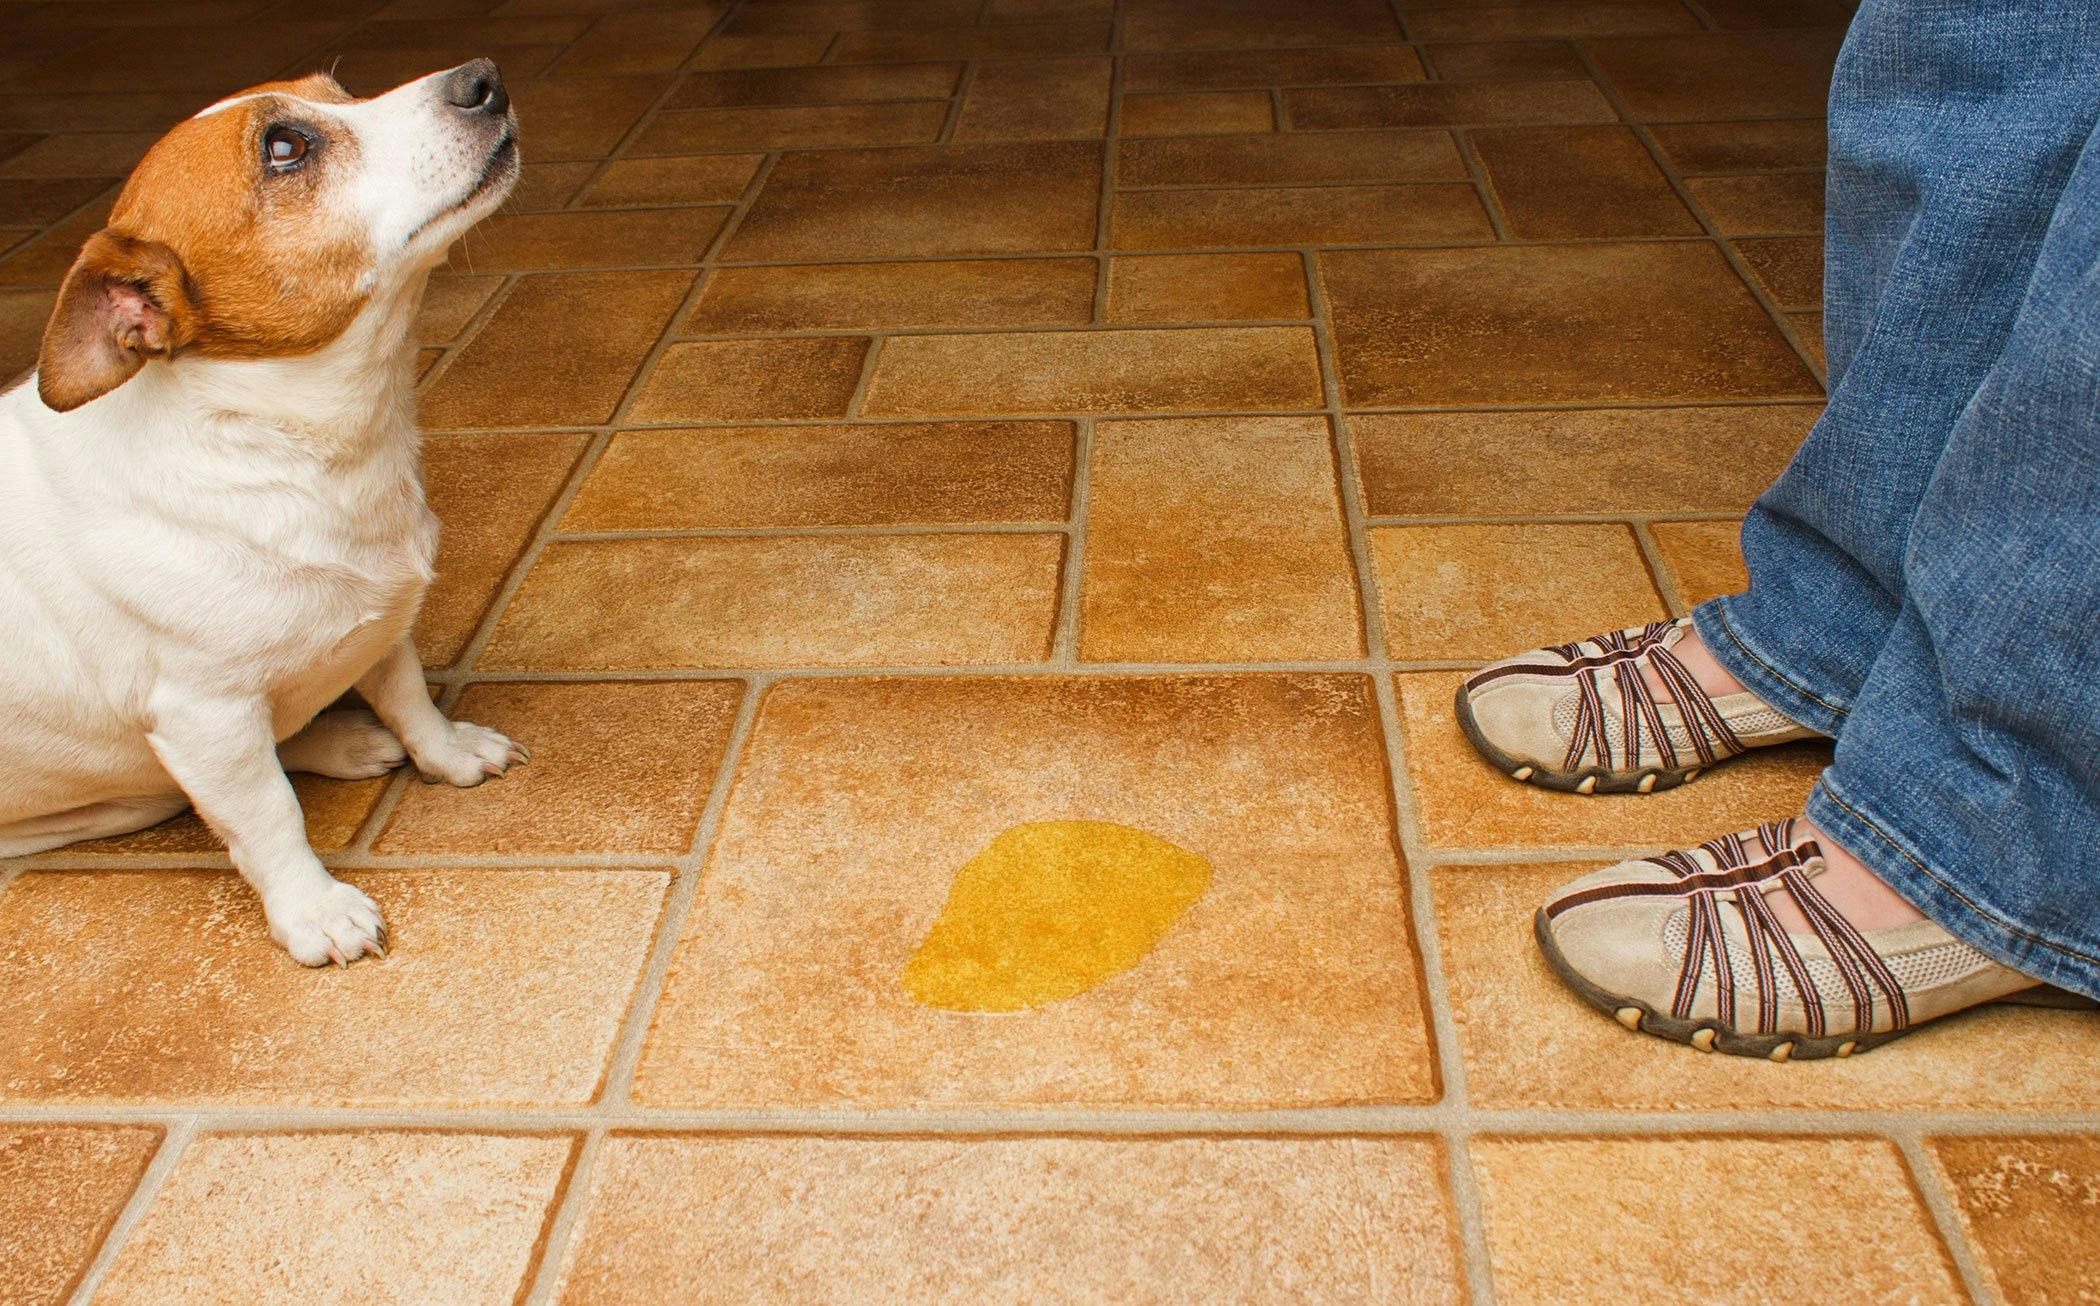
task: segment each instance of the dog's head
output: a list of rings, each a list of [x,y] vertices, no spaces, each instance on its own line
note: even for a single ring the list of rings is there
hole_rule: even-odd
[[[43,339],[38,366],[39,394],[56,411],[76,408],[122,385],[150,360],[188,353],[236,360],[308,354],[338,338],[366,305],[402,287],[442,258],[447,246],[502,201],[519,172],[515,119],[495,64],[484,58],[360,101],[326,75],[266,84],[216,103],[179,125],[152,148],[123,187],[107,227],[88,240],[67,276]]]

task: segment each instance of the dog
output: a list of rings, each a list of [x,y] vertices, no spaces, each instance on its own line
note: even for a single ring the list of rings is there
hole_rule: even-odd
[[[155,144],[123,187],[106,228],[85,242],[56,299],[32,377],[0,398],[0,859],[142,828],[194,805],[261,900],[273,938],[307,966],[385,955],[385,922],[366,894],[331,877],[312,851],[287,770],[348,779],[382,775],[407,758],[428,778],[471,787],[526,760],[526,751],[496,731],[447,719],[431,701],[409,631],[433,572],[438,526],[423,497],[409,335],[427,277],[453,242],[501,203],[520,174],[516,119],[496,65],[481,59],[360,100],[325,74],[258,86],[205,108]],[[370,709],[325,710],[354,687]]]

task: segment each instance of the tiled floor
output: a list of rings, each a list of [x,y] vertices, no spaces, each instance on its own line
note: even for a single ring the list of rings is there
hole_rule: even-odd
[[[1825,753],[1787,749],[1652,799],[1578,799],[1505,783],[1472,758],[1447,710],[1460,671],[1514,647],[1664,615],[1742,583],[1732,525],[1814,420],[1819,400],[1821,111],[1843,0],[249,0],[0,4],[0,376],[30,361],[51,290],[138,152],[172,119],[252,80],[331,63],[361,91],[490,52],[511,77],[531,162],[519,193],[434,282],[419,326],[431,497],[446,527],[440,579],[417,632],[446,705],[529,742],[533,764],[479,790],[299,780],[317,847],[387,908],[398,944],[388,960],[317,973],[290,964],[194,819],[0,870],[0,1301],[1031,1299],[2079,1301],[2100,1293],[2100,1020],[2030,1009],[1975,1014],[1856,1060],[1784,1066],[1713,1057],[1626,1033],[1561,992],[1530,947],[1527,915],[1548,887],[1601,860],[1794,812]],[[921,1006],[898,982],[960,867],[1019,824],[1115,821],[1207,860],[1212,884],[1136,967],[1066,1001],[1003,1016]]]

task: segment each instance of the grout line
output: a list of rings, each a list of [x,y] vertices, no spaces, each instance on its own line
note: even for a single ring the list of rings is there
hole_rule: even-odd
[[[980,68],[980,61],[974,59],[965,61],[950,94],[950,103],[942,126],[933,143],[938,144],[952,144],[963,113],[968,95],[973,87]]]
[[[594,1124],[585,1131],[538,1248],[538,1255],[526,1283],[521,1284],[516,1300],[535,1306],[552,1301],[565,1267],[567,1249],[586,1205],[590,1178],[606,1131],[603,1126]]]
[[[1466,129],[1455,129],[1451,133],[1463,162],[1480,198],[1497,241],[1505,243],[1524,243],[1513,236],[1503,211],[1501,202],[1489,176],[1484,162]]]
[[[177,1118],[166,1124],[167,1131],[132,1193],[70,1297],[73,1306],[85,1306],[93,1298],[128,1238],[145,1216],[199,1125],[193,1118]]]
[[[1685,616],[1693,605],[1685,601],[1683,589],[1654,537],[1649,522],[1642,520],[1630,520],[1625,523],[1633,532],[1640,555],[1649,572],[1651,582],[1673,618]]]
[[[950,536],[955,535],[1027,535],[1068,533],[1071,528],[1065,520],[1034,522],[949,522],[828,526],[674,528],[662,527],[552,532],[549,538],[566,542],[659,539],[769,539]]]
[[[1063,558],[1063,573],[1060,579],[1058,614],[1050,661],[1062,670],[1078,669],[1088,517],[1090,509],[1092,453],[1096,437],[1096,423],[1092,418],[1079,422],[1074,440],[1067,542]]]
[[[1940,1180],[1938,1170],[1918,1133],[1910,1129],[1892,1131],[1892,1137],[1920,1201],[1937,1231],[1957,1277],[1973,1302],[1985,1303],[1997,1301],[1987,1276],[1980,1267],[1953,1199]]]

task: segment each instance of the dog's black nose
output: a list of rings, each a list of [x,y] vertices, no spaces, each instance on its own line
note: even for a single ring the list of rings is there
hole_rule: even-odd
[[[486,58],[478,58],[448,73],[442,87],[442,93],[447,103],[465,112],[500,116],[508,110],[510,101],[496,62]]]

